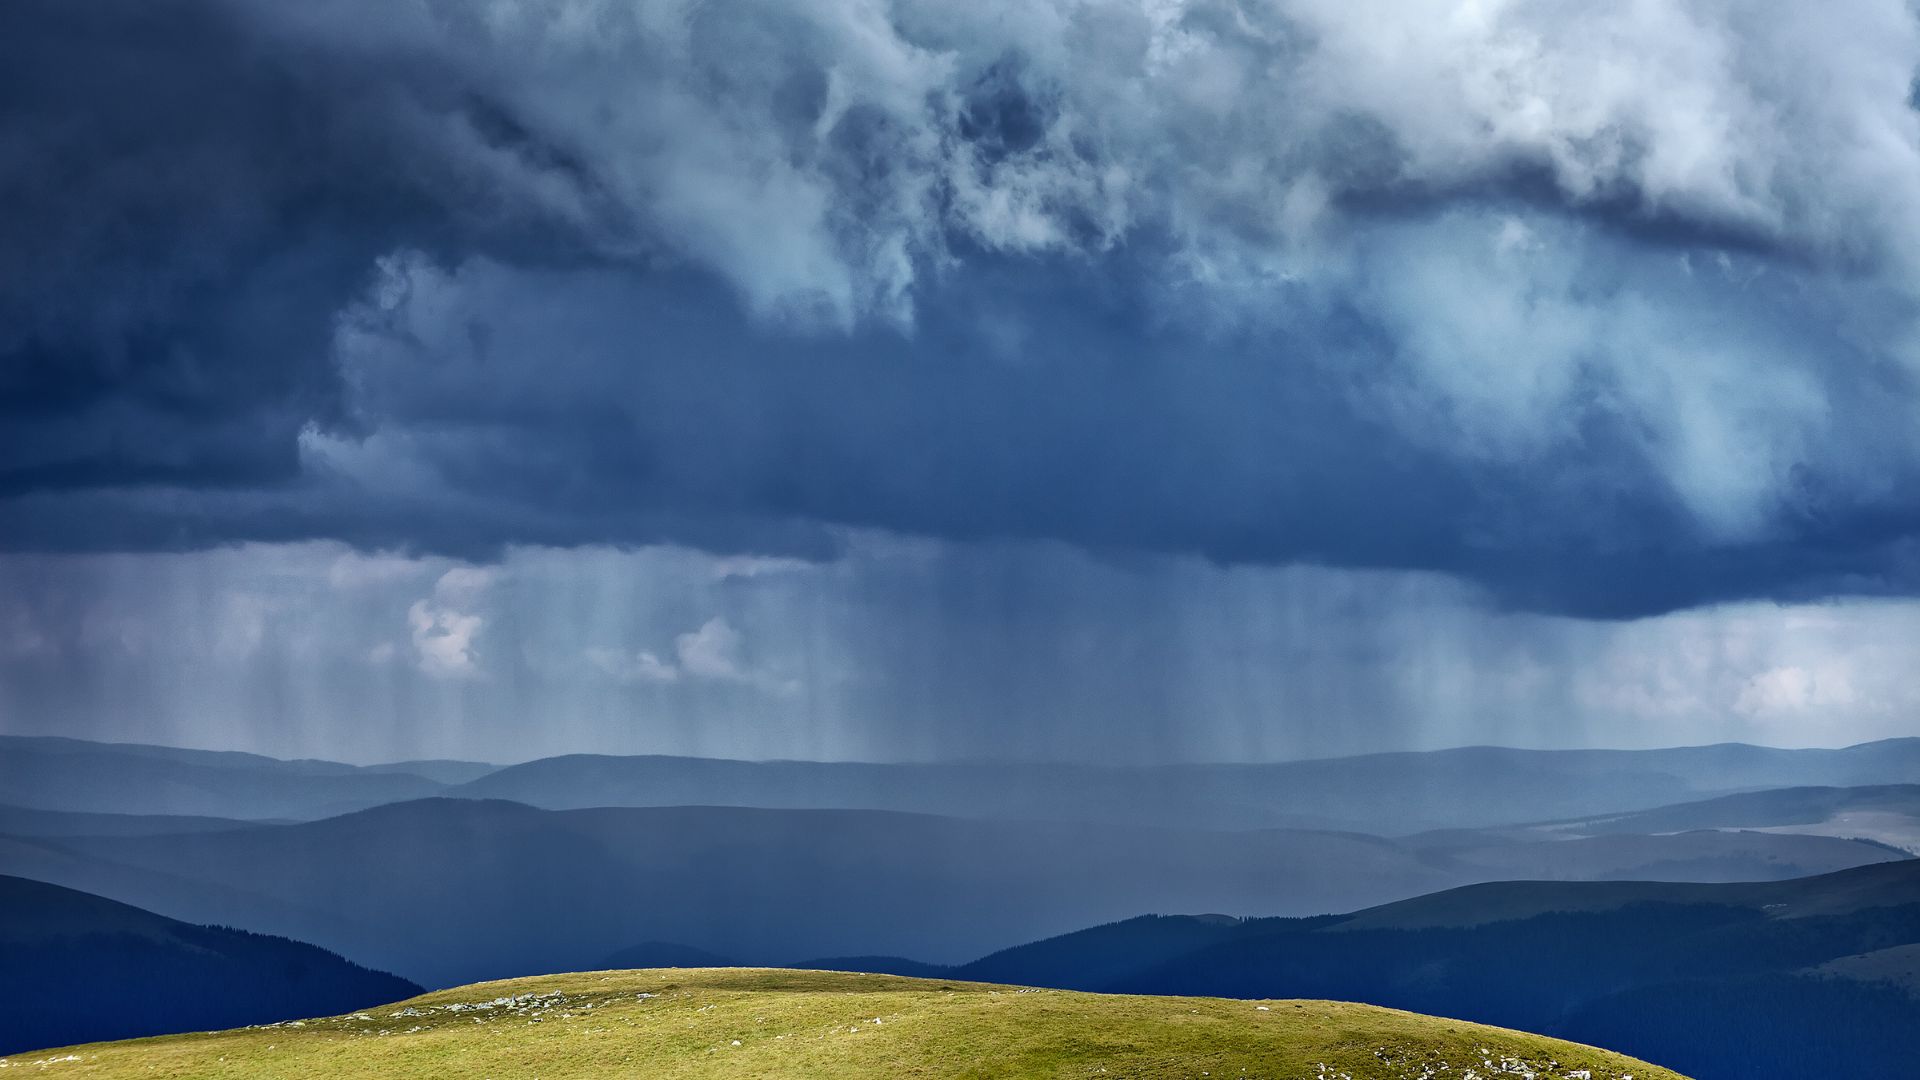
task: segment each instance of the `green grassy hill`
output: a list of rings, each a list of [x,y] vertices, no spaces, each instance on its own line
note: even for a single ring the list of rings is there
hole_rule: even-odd
[[[1520,1076],[1601,1080],[1677,1080],[1677,1074],[1619,1055],[1534,1035],[1355,1004],[1101,995],[887,976],[746,969],[657,969],[573,974],[477,984],[347,1016],[208,1034],[181,1035],[36,1052],[0,1061],[38,1076],[177,1078],[543,1078],[926,1077],[1201,1077],[1305,1080]]]

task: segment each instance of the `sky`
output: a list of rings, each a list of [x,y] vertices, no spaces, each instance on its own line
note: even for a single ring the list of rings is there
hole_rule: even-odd
[[[1349,0],[314,0],[16,0],[0,7],[0,729],[367,760],[423,755],[515,760],[574,750],[857,759],[1258,760],[1483,743],[1532,746],[1835,745],[1919,732],[1920,500],[1920,111],[1920,17],[1902,0],[1815,5]]]

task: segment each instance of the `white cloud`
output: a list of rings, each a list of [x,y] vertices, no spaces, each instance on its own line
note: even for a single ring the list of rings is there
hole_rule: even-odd
[[[1577,710],[1612,724],[1668,735],[1666,742],[1703,741],[1697,732],[1718,730],[1718,738],[1774,745],[1833,745],[1908,732],[1913,709],[1920,706],[1920,685],[1905,674],[1906,644],[1920,626],[1920,606],[1910,601],[1853,601],[1789,606],[1761,603],[1728,604],[1617,624],[1588,624],[1565,620],[1532,620],[1535,626],[1555,629],[1581,661],[1567,673]]]
[[[696,629],[676,635],[672,663],[645,649],[631,654],[597,645],[584,651],[590,664],[620,681],[630,683],[669,684],[682,682],[747,685],[773,695],[790,696],[801,689],[797,680],[783,677],[768,668],[751,665],[743,657],[743,636],[724,617],[714,616]]]
[[[498,568],[462,565],[448,569],[435,584],[435,597],[443,603],[454,604],[471,604],[493,585],[499,576]]]
[[[479,615],[438,607],[426,600],[415,601],[408,611],[408,622],[419,668],[428,674],[440,677],[471,677],[480,673],[472,642],[485,626],[485,620]]]
[[[676,653],[683,669],[695,677],[739,682],[746,677],[740,661],[741,634],[720,617],[714,617],[695,630],[676,637]]]
[[[607,647],[595,646],[584,651],[587,658],[595,667],[623,682],[652,683],[673,683],[679,680],[680,672],[677,667],[660,659],[656,653],[644,650],[631,654]]]
[[[1835,663],[1819,668],[1792,665],[1770,668],[1751,677],[1741,689],[1734,703],[1735,710],[1750,715],[1760,715],[1821,709],[1845,708],[1854,705],[1858,698],[1851,673],[1841,664]]]
[[[470,678],[482,674],[474,643],[486,626],[486,618],[469,609],[494,582],[498,572],[491,568],[456,566],[443,574],[436,583],[433,597],[416,600],[408,609],[407,619],[417,664],[424,673],[441,678]]]

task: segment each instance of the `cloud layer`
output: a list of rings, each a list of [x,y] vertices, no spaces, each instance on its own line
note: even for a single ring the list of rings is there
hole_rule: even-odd
[[[342,0],[292,6],[256,0],[20,0],[0,18],[0,543],[17,550],[161,549],[314,538],[483,558],[517,545],[685,543],[716,552],[820,558],[844,553],[845,526],[956,540],[1056,541],[1098,552],[1440,572],[1519,609],[1623,617],[1739,598],[1911,593],[1920,588],[1914,503],[1920,123],[1911,105],[1920,27],[1900,0],[1745,16],[1734,4],[1390,3],[1061,0],[1052,3]],[[468,656],[462,609],[423,599],[410,649],[456,667]],[[693,671],[687,656],[654,651],[660,670]]]
[[[334,543],[259,545],[183,554],[15,556],[0,561],[0,729],[361,760],[454,756],[501,760],[584,752],[878,760],[1250,761],[1486,743],[1535,746],[1655,746],[1740,740],[1779,745],[1838,745],[1909,733],[1920,698],[1907,658],[1920,627],[1920,606],[1906,600],[1724,605],[1634,621],[1598,621],[1493,610],[1438,574],[1211,565],[1189,557],[1116,565],[1056,544],[959,544],[854,536],[841,560],[740,571],[738,562],[682,548],[515,549],[487,570],[434,558],[369,557]]]

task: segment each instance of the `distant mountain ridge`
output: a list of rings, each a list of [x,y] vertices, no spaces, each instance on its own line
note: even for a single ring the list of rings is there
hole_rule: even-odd
[[[772,810],[730,807],[595,808],[552,812],[505,801],[431,799],[379,807],[319,821],[160,835],[0,835],[0,870],[103,894],[187,920],[240,925],[310,941],[432,986],[595,965],[634,942],[665,941],[754,964],[787,964],[804,958],[890,954],[945,961],[1144,910],[1204,910],[1303,915],[1360,908],[1470,882],[1515,876],[1729,878],[1795,876],[1902,857],[1881,846],[1827,837],[1726,833],[1502,844],[1438,853],[1363,834],[1299,830],[1216,831],[1083,822],[1013,821],[862,810]]]
[[[1386,841],[1359,835],[1276,831],[1225,833],[1072,823],[1004,822],[861,810],[796,811],[722,807],[608,808],[550,812],[508,802],[435,799],[395,804],[313,822],[171,836],[0,838],[0,871],[59,882],[192,920],[228,922],[314,942],[431,985],[593,966],[616,950],[644,940],[671,941],[754,963],[880,952],[959,958],[1056,930],[1154,907],[1269,910],[1280,901],[1322,910],[1429,891],[1459,879]]]
[[[1263,764],[1189,764],[1134,766],[998,763],[908,764],[736,760],[654,756],[567,755],[501,767],[468,762],[425,761],[366,767],[319,761],[285,761],[248,754],[17,736],[0,738],[0,800],[23,809],[254,819],[318,819],[398,801],[440,796],[508,800],[548,809],[624,806],[720,805],[782,809],[865,809],[1022,820],[1071,820],[1223,830],[1291,828],[1401,835],[1448,828],[1486,828],[1548,820],[1590,819],[1768,788],[1920,784],[1920,739],[1889,740],[1847,748],[1782,750],[1738,744],[1653,750],[1520,750],[1480,747]]]
[[[1544,917],[1609,915],[1649,907],[1709,909],[1789,927],[1811,925],[1794,922],[1886,911],[1920,913],[1920,859],[1863,866],[1829,874],[1767,882],[1579,882],[1497,881],[1458,887],[1348,913],[1305,918],[1231,918],[1219,916],[1141,916],[1007,949],[946,970],[955,977],[1101,990],[1153,978],[1171,962],[1227,945],[1243,948],[1255,941],[1303,940],[1303,934],[1333,940],[1363,932],[1414,934],[1430,931],[1464,931],[1511,926]],[[1920,920],[1891,931],[1920,943]],[[1813,956],[1831,943],[1803,943]],[[1196,962],[1190,978],[1207,979]]]
[[[1666,807],[1551,824],[1552,831],[1570,835],[1594,836],[1672,832],[1706,829],[1758,829],[1814,835],[1863,837],[1894,846],[1912,854],[1920,854],[1920,784],[1888,784],[1855,787],[1809,786],[1740,793]]]
[[[1309,828],[1399,834],[1446,827],[1478,827],[1640,810],[1739,791],[1784,786],[1920,783],[1920,738],[1891,740],[1834,750],[1782,750],[1738,744],[1658,750],[1520,750],[1480,747],[1264,764],[1117,766],[967,763],[938,765],[736,761],[669,757],[572,755],[507,766],[447,791],[450,796],[506,799],[551,809],[617,805],[723,804],[786,808],[860,807],[965,816],[1096,820],[1220,829]]]
[[[96,813],[74,811],[33,809],[0,804],[0,836],[58,837],[63,836],[126,836],[159,835],[212,831],[257,826],[263,822],[228,818],[182,815]]]
[[[287,761],[247,754],[35,737],[3,737],[0,748],[0,799],[22,809],[111,814],[189,816],[241,819],[317,818],[402,800],[428,797],[442,792],[447,784],[392,766],[360,767],[331,762]]]
[[[944,971],[947,977],[1121,993],[1190,994],[1253,998],[1304,996],[1358,1001],[1590,1041],[1671,1065],[1701,1080],[1794,1080],[1809,1076],[1903,1076],[1920,1055],[1920,861],[1907,860],[1788,881],[1726,884],[1500,882],[1465,887],[1340,916],[1311,919],[1246,919],[1145,916],[1019,946]]]
[[[216,927],[190,925],[100,897],[36,881],[0,875],[0,1017],[0,1054],[84,1041],[273,1022],[363,1008],[415,995],[420,989],[406,980],[357,966],[325,950],[296,941]]]
[[[318,758],[279,758],[250,752],[177,747],[145,743],[95,741],[59,736],[0,736],[0,754],[9,749],[57,753],[113,753],[215,767],[236,768],[264,768],[292,774],[323,775],[407,773],[448,785],[467,782],[501,767],[490,763],[448,759],[416,759],[360,765]]]

